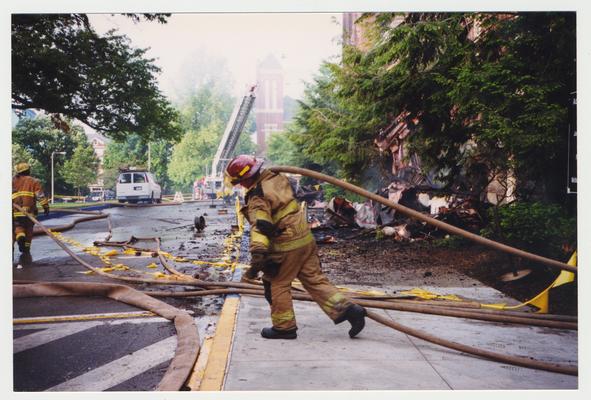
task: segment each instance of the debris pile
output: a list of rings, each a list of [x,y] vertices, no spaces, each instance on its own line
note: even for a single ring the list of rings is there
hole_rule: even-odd
[[[322,202],[324,195],[320,185],[304,187],[297,187],[298,199],[308,205],[308,221],[313,230],[349,228],[364,229],[363,233],[377,231],[379,236],[391,237],[398,241],[410,241],[444,237],[447,233],[423,222],[414,220],[388,207],[370,200],[362,203],[354,203],[342,197],[333,197],[327,202]],[[472,195],[446,192],[424,179],[418,179],[416,174],[401,174],[387,186],[375,192],[391,201],[466,230],[477,233],[484,224],[478,205],[478,201]],[[335,241],[333,236],[316,237],[319,243],[331,243]]]

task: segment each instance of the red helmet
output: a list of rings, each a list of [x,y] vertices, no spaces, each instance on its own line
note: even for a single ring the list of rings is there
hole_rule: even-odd
[[[263,159],[257,159],[253,156],[247,155],[238,155],[230,161],[226,168],[225,173],[230,179],[230,182],[234,185],[239,183],[247,179],[254,177],[260,169],[263,163]]]

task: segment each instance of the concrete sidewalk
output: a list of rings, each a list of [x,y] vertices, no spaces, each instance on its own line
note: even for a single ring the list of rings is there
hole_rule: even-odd
[[[334,325],[314,302],[295,302],[295,309],[299,327],[297,340],[265,340],[260,335],[260,329],[270,325],[269,309],[265,299],[242,295],[237,311],[234,335],[227,359],[222,391],[312,390],[405,390],[578,389],[578,377],[507,365],[482,359],[429,343],[391,329],[368,319],[365,330],[355,340],[348,337],[349,324]],[[457,342],[501,353],[529,357],[548,362],[577,364],[577,331],[559,330],[537,327],[521,326],[405,312],[376,310],[402,324]],[[455,294],[488,302],[514,302],[493,289],[475,287],[471,288],[445,288],[446,294]]]

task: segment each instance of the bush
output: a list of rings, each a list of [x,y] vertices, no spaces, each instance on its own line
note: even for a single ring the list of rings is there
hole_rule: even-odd
[[[364,197],[355,193],[346,190],[338,186],[326,183],[322,185],[324,193],[324,199],[328,202],[333,197],[342,197],[352,202],[362,203],[368,200]]]
[[[570,249],[576,247],[576,219],[567,216],[562,208],[554,204],[548,204],[537,202],[530,203],[524,202],[516,202],[511,204],[489,209],[489,225],[480,232],[483,236],[503,242],[509,245],[547,257],[562,260],[569,256]]]

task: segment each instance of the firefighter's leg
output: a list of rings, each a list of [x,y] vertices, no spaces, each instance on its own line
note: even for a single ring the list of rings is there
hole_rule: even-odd
[[[266,276],[263,278],[270,283],[270,295],[271,317],[274,330],[282,332],[289,331],[295,331],[297,328],[291,293],[291,283],[297,274],[299,267],[297,260],[289,257],[282,257],[282,262],[277,275],[271,278]]]
[[[22,217],[18,217],[13,221],[14,231],[14,239],[18,244],[19,250],[22,254],[25,250],[26,236],[26,221],[24,221]]]
[[[338,290],[321,271],[320,266],[320,261],[317,254],[317,249],[314,242],[301,249],[304,250],[300,259],[302,266],[297,276],[305,288],[310,294],[314,300],[333,321],[343,314],[345,310],[351,303],[345,295],[338,291]]]
[[[27,218],[27,222],[24,222],[25,230],[25,251],[26,253],[30,253],[31,245],[33,238],[34,223]]]
[[[351,328],[349,332],[350,337],[354,337],[364,328],[366,311],[363,307],[353,303],[333,285],[330,282],[326,276],[322,273],[315,243],[312,243],[305,248],[306,252],[301,259],[303,264],[298,276],[304,287],[323,310],[333,321],[336,325],[346,320],[351,324]]]

